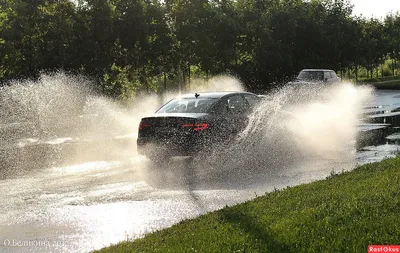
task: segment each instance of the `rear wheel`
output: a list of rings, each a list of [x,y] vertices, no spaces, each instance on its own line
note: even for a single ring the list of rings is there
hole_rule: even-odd
[[[147,155],[147,158],[152,162],[158,164],[168,163],[170,158],[170,156],[163,154],[150,154],[152,155]]]

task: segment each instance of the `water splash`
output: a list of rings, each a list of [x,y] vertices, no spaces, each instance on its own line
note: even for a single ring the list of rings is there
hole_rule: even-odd
[[[60,72],[41,76],[38,81],[18,81],[1,88],[0,104],[2,107],[0,121],[0,135],[2,142],[0,149],[0,158],[2,169],[14,172],[59,165],[66,165],[81,162],[108,160],[129,160],[136,156],[136,141],[137,127],[141,118],[150,115],[166,101],[178,95],[174,93],[165,94],[162,99],[155,95],[142,94],[128,105],[101,96],[97,93],[91,80],[82,76],[73,76]],[[311,86],[285,86],[266,95],[260,107],[251,115],[249,125],[236,141],[227,146],[216,147],[212,153],[202,154],[195,158],[190,170],[211,178],[215,175],[219,179],[221,174],[233,171],[231,179],[236,175],[239,180],[242,175],[284,166],[286,167],[312,157],[343,159],[353,153],[355,149],[350,145],[355,138],[357,125],[362,105],[371,97],[372,89],[357,87],[351,84],[341,84],[333,87]],[[237,79],[227,76],[218,76],[206,81],[194,80],[191,84],[191,91],[211,91],[244,90],[243,86]]]
[[[324,158],[341,157],[344,153],[348,153],[350,144],[354,143],[357,136],[357,126],[360,120],[363,106],[371,100],[373,90],[369,87],[356,87],[349,83],[343,83],[339,85],[323,87],[315,86],[287,86],[269,95],[257,110],[251,115],[249,125],[238,141],[248,146],[255,142],[263,144],[258,148],[264,151],[274,146],[281,152],[290,150],[297,155],[316,155]],[[260,148],[267,145],[268,147]]]
[[[309,102],[298,105],[292,110],[293,114],[286,124],[297,147],[306,154],[314,154],[326,158],[338,157],[339,158],[348,153],[350,144],[354,144],[357,137],[357,126],[360,122],[362,115],[362,108],[372,99],[373,89],[370,87],[357,87],[349,83],[345,83],[338,85],[329,87],[321,91],[321,99],[315,99],[309,98]],[[351,153],[355,153],[355,147],[351,146]]]
[[[318,168],[311,167],[318,161],[331,160],[323,166],[333,166],[329,169],[341,169],[342,164],[346,164],[344,169],[348,169],[354,164],[355,142],[357,135],[357,126],[361,118],[362,107],[372,99],[373,89],[369,87],[358,87],[347,82],[332,86],[320,86],[312,85],[286,86],[266,95],[259,108],[251,114],[249,124],[233,144],[226,146],[217,147],[213,155],[206,154],[195,159],[196,169],[200,177],[208,177],[212,175],[221,180],[230,181],[234,184],[247,183],[257,180],[264,182],[275,173],[298,173]],[[301,164],[306,164],[296,172],[294,168]],[[212,168],[206,172],[205,168]]]
[[[245,89],[243,85],[240,80],[232,76],[226,75],[217,75],[207,80],[201,79],[196,79],[192,80],[188,91],[195,92],[219,91],[244,91]]]
[[[136,120],[127,109],[115,102],[99,96],[93,83],[90,79],[83,76],[69,75],[62,72],[44,74],[37,80],[15,81],[1,88],[0,99],[1,112],[0,123],[0,168],[2,175],[9,174],[20,174],[27,171],[63,163],[71,163],[75,161],[110,157],[122,154],[126,154],[125,150],[131,154],[134,150],[133,141],[120,142],[116,143],[112,141],[115,135],[122,133],[130,133],[134,131],[132,125]],[[120,147],[126,145],[125,149]]]
[[[97,160],[128,160],[137,155],[136,148],[137,129],[141,118],[152,114],[169,99],[178,96],[177,92],[165,94],[161,97],[154,94],[140,94],[126,105],[117,101],[100,95],[93,81],[84,76],[70,75],[63,72],[44,74],[37,80],[12,81],[8,86],[1,87],[0,98],[0,137],[1,141],[0,152],[0,170],[13,174],[23,173],[27,170],[52,166],[64,165]],[[218,76],[207,81],[193,80],[191,86],[193,90],[203,91],[212,90],[242,90],[240,82],[232,77]]]

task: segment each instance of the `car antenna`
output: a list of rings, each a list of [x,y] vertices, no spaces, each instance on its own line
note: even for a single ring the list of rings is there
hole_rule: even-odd
[[[195,93],[195,98],[197,99],[200,95],[201,94]]]

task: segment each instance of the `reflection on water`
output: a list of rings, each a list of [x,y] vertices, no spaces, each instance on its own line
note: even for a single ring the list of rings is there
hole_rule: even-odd
[[[378,90],[376,93],[375,99],[368,105],[364,111],[364,122],[369,122],[371,123],[360,124],[360,128],[359,149],[356,158],[358,163],[361,164],[380,161],[384,159],[395,157],[398,153],[400,149],[400,116],[399,112],[400,108],[400,96],[398,91]]]

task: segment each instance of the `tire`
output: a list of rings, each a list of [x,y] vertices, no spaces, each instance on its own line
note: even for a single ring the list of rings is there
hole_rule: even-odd
[[[158,164],[166,163],[167,162],[168,164],[170,157],[166,155],[162,154],[153,154],[151,155],[147,155],[147,158],[152,162]]]

